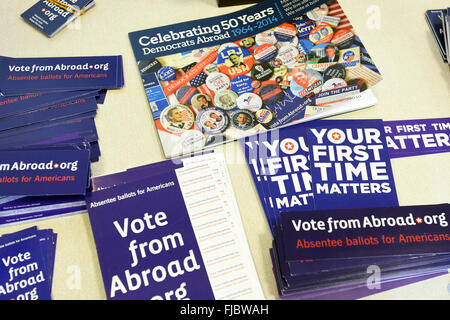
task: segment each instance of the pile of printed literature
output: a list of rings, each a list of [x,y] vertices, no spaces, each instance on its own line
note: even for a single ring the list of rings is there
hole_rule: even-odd
[[[57,170],[70,171],[68,167],[54,167],[52,171],[47,168],[37,167],[30,171],[33,167],[19,166],[22,162],[32,164],[37,162],[38,158],[47,164],[52,161],[59,165],[56,158],[52,158],[52,154],[61,154],[60,162],[75,163],[76,159],[83,161],[78,167],[89,168],[89,163],[98,161],[100,156],[98,136],[94,119],[96,115],[98,104],[103,104],[108,89],[119,89],[124,85],[122,56],[106,56],[102,57],[36,58],[18,58],[0,57],[0,149],[3,155],[10,151],[11,159],[17,161],[17,169],[14,161],[10,163],[2,159],[2,179],[0,185],[0,224],[11,223],[48,216],[49,211],[62,210],[66,212],[77,212],[85,207],[84,195],[89,184],[88,173],[75,168],[78,186],[85,184],[82,189],[68,191],[64,188],[58,188],[58,183],[50,180],[47,185],[29,183],[34,189],[18,189],[19,193],[11,194],[13,175],[33,174],[33,183],[36,174],[43,174],[42,169],[49,175],[55,176]],[[22,179],[16,186],[22,186]]]

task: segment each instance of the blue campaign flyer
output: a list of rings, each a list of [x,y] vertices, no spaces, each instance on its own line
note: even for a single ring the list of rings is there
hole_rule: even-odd
[[[175,173],[172,171],[136,182],[120,185],[92,193],[87,196],[87,202],[90,219],[98,254],[107,298],[113,300],[180,300],[184,299],[199,300],[213,300],[214,296],[208,276]]]
[[[307,132],[310,154],[315,210],[332,209],[368,208],[398,206],[398,199],[382,120],[360,120],[356,122],[346,122],[332,121],[309,128]]]

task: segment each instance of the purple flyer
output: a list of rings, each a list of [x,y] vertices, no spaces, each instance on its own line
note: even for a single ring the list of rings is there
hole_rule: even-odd
[[[387,143],[391,158],[395,158],[422,155],[436,153],[450,152],[450,118],[439,118],[435,119],[419,119],[415,120],[385,121],[384,123]]]

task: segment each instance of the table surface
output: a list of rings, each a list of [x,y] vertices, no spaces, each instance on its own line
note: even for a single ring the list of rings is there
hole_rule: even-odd
[[[17,1],[0,1],[0,31],[1,55],[20,57],[124,55],[125,88],[108,92],[105,104],[100,106],[96,120],[102,156],[92,167],[95,176],[107,174],[146,164],[164,160],[162,151],[128,37],[128,32],[229,13],[248,6],[218,8],[215,0],[189,0],[189,6],[185,0],[143,0],[123,1],[119,0],[97,1],[97,6],[51,40],[20,19],[20,14],[38,0]],[[450,117],[450,68],[443,63],[434,39],[424,17],[425,10],[444,8],[449,5],[448,0],[389,0],[370,1],[340,0],[341,4],[385,79],[373,89],[379,101],[375,107],[334,117],[338,119],[377,119],[390,120]],[[0,229],[0,235],[36,225],[40,228],[53,228],[58,235],[53,290],[53,299],[106,299],[88,214],[71,216]],[[216,152],[225,153],[244,227],[257,271],[266,299],[278,299],[269,253],[272,239],[251,176],[237,142],[216,148]],[[396,159],[392,162],[400,205],[449,203],[450,153]],[[371,296],[364,299],[450,299],[450,274]]]

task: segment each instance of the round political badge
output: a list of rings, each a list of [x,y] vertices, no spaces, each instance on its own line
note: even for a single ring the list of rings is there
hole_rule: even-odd
[[[352,31],[351,31],[347,29],[341,29],[337,31],[336,31],[331,42],[331,43],[335,45],[340,49],[345,49],[350,48],[353,44],[355,40],[355,36]]]
[[[307,13],[307,17],[312,20],[316,21],[320,21],[328,14],[329,10],[327,5],[325,4],[323,4],[318,7],[315,8]]]
[[[311,50],[314,46],[314,45],[310,40],[306,39],[300,39],[298,44],[297,47],[302,54],[308,55]]]
[[[227,43],[222,44],[217,51],[220,52],[227,49],[232,48],[239,48],[239,45],[235,43],[231,42],[227,42]]]
[[[285,94],[283,91],[276,82],[272,81],[267,82],[269,83],[262,84],[261,88],[258,89],[257,93],[261,98],[262,99],[264,104],[269,105],[273,105],[283,100]]]
[[[261,82],[257,80],[253,80],[251,85],[252,87],[252,88],[256,89],[260,88],[261,84]]]
[[[193,112],[187,106],[179,104],[175,104],[167,107],[161,112],[160,119],[161,124],[164,128],[170,132],[177,133],[187,130],[191,129],[193,125],[195,117]]]
[[[219,92],[219,91],[227,89],[230,85],[230,80],[227,75],[224,74],[219,72],[212,72],[206,79],[206,86],[211,90],[215,92]]]
[[[263,109],[258,110],[255,114],[257,121],[262,124],[268,124],[273,120],[274,116],[272,111],[266,108],[261,108]]]
[[[224,110],[231,110],[237,107],[237,101],[238,95],[234,92],[230,90],[223,90],[217,93],[216,94],[214,100],[216,106]]]
[[[245,74],[249,72],[253,66],[254,62],[254,58],[253,57],[248,50],[240,47],[228,47],[219,52],[217,59],[217,63],[220,71],[221,72],[231,77],[233,77]]]
[[[255,38],[256,44],[258,45],[267,44],[265,43],[273,44],[277,43],[277,39],[275,36],[273,31],[271,30],[267,30],[256,35]]]
[[[235,128],[241,130],[248,130],[254,127],[256,121],[255,117],[250,111],[246,110],[238,110],[234,112],[233,112],[230,117],[231,125]]]
[[[255,44],[255,38],[253,37],[248,37],[241,40],[240,39],[239,45],[242,47],[246,49],[248,49],[252,48]]]
[[[288,71],[288,67],[285,65],[281,65],[279,66],[274,68],[274,75],[275,77],[279,77],[283,78],[287,73]]]
[[[291,68],[295,65],[296,61],[296,58],[299,53],[298,49],[294,47],[290,46],[284,46],[279,49],[279,51],[276,59],[280,59],[283,65],[287,65],[286,66]]]
[[[325,82],[323,85],[321,90],[324,91],[332,90],[348,86],[345,80],[341,78],[334,78],[326,81]]]
[[[220,72],[218,67],[217,65],[212,63],[213,64],[208,64],[204,69],[203,71],[208,75],[210,75],[212,73],[216,72]]]
[[[254,51],[254,57],[257,61],[262,62],[269,62],[273,60],[274,60],[277,55],[278,50],[275,45],[269,44],[263,44],[258,46],[257,46]]]
[[[246,110],[251,110],[249,111],[255,112],[261,108],[263,104],[263,102],[260,96],[254,93],[245,93],[239,96],[237,100],[237,104],[238,108]]]
[[[157,72],[162,66],[160,62],[156,59],[154,58],[149,59],[143,60],[138,62],[138,67],[142,75],[143,74],[148,74]]]
[[[298,70],[304,70],[306,69],[307,61],[307,56],[305,54],[299,53],[296,58],[296,62],[293,68],[296,68]]]
[[[368,85],[366,80],[360,78],[357,78],[349,80],[347,82],[348,87],[349,86],[353,86],[358,85],[360,89],[360,92],[362,92],[368,89],[369,86]]]
[[[278,42],[288,42],[292,40],[297,34],[297,27],[289,23],[284,23],[274,28],[274,35]]]
[[[293,94],[299,97],[303,98],[310,95],[320,93],[323,83],[323,78],[321,74],[317,71],[309,69],[295,73],[293,76],[290,83],[291,87],[290,88]]]
[[[206,141],[206,137],[198,130],[190,130],[183,132],[180,137],[180,141],[181,151],[183,154],[193,152],[202,149],[205,145]]]
[[[341,64],[337,63],[337,64],[332,65],[326,69],[325,70],[323,74],[324,82],[334,78],[338,78],[345,79],[347,73],[345,67]]]
[[[322,43],[328,43],[333,39],[334,33],[334,32],[331,26],[327,25],[319,25],[311,31],[309,38],[310,41],[316,45]]]
[[[295,22],[294,23],[297,29],[297,36],[301,39],[308,39],[311,32],[315,27],[315,23],[309,19],[302,19]]]
[[[252,87],[253,79],[247,76],[237,76],[231,80],[230,86],[231,90],[235,92],[236,94],[240,95],[244,93],[251,92],[255,89]]]
[[[203,132],[210,135],[214,135],[219,134],[223,132],[228,128],[229,124],[229,120],[228,116],[224,110],[214,107],[211,108],[203,109],[198,114],[195,121],[197,125],[201,130]]]
[[[191,100],[192,107],[199,111],[213,106],[212,100],[210,96],[206,94],[202,93],[197,93],[199,94],[194,95]]]
[[[299,42],[299,39],[297,37],[293,37],[290,41],[284,41],[278,42],[278,45],[281,47],[286,46],[290,46],[297,47]]]
[[[176,75],[175,69],[169,66],[165,66],[158,70],[157,75],[158,73],[158,78],[162,81],[169,81],[174,79]]]
[[[197,88],[190,86],[181,86],[176,92],[176,99],[177,97],[179,103],[183,105],[191,105],[191,101],[192,97],[198,93],[200,92],[197,89]]]
[[[265,81],[270,79],[274,73],[273,68],[270,63],[264,62],[265,63],[260,63],[254,64],[254,65],[251,71],[251,75],[252,79],[259,81]]]

